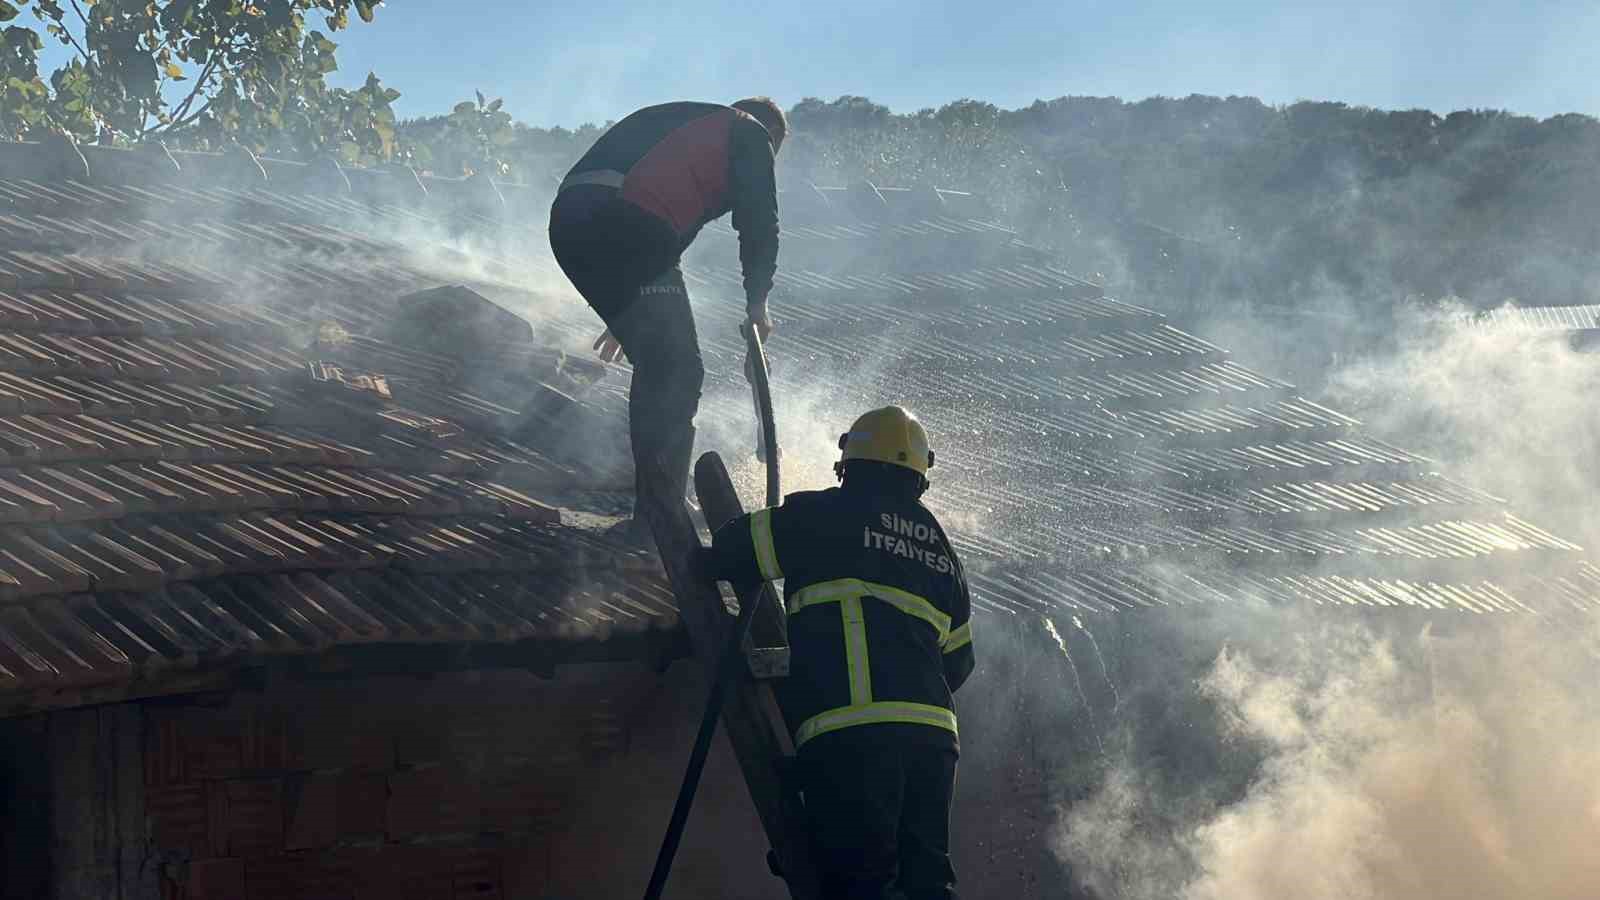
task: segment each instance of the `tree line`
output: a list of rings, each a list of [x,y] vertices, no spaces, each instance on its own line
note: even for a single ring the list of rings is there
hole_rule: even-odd
[[[1284,306],[1332,302],[1360,305],[1402,297],[1456,297],[1487,305],[1512,297],[1546,303],[1593,300],[1600,238],[1600,121],[1577,113],[1540,120],[1496,110],[1381,110],[1328,101],[1271,105],[1246,96],[1128,100],[1068,96],[1009,111],[974,99],[901,114],[860,96],[801,100],[790,109],[793,134],[779,163],[788,184],[871,182],[897,186],[934,186],[978,191],[1030,241],[1062,254],[1069,266],[1178,305],[1242,300]],[[352,166],[402,165],[449,177],[485,171],[497,179],[550,184],[606,125],[542,128],[515,121],[503,102],[476,92],[444,114],[400,121],[392,106],[401,93],[370,72],[359,88],[332,87],[339,32],[382,15],[376,0],[0,0],[0,137],[29,140],[55,130],[86,141],[123,145],[159,140],[176,149],[218,149],[236,143],[263,154],[303,160],[327,153]],[[46,41],[58,43],[68,61],[48,74],[39,68]]]

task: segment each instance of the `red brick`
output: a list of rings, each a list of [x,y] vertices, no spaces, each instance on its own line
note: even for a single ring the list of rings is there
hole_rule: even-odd
[[[275,773],[291,768],[289,712],[277,706],[261,706],[245,709],[241,724],[241,768],[246,773]]]
[[[220,710],[193,707],[189,708],[152,710],[149,714],[146,744],[145,776],[147,785],[155,786],[186,783],[200,780],[236,777],[241,772],[243,739],[238,718]]]
[[[501,855],[499,851],[480,850],[467,850],[458,852],[451,861],[453,880],[452,900],[500,900],[504,897]]]
[[[421,846],[402,847],[390,846],[367,860],[362,867],[358,900],[453,900],[454,876],[444,849]]]
[[[496,772],[485,778],[483,785],[483,827],[485,831],[502,832],[546,831],[560,826],[565,811],[570,808],[573,781],[559,770],[535,764],[525,764]]]
[[[281,853],[284,848],[284,819],[283,786],[281,779],[251,779],[220,782],[210,790],[210,820],[211,848],[214,855],[257,857]]]
[[[503,900],[505,895],[500,851],[418,846],[388,846],[365,863],[358,900]]]
[[[428,715],[420,715],[401,721],[396,728],[396,761],[398,765],[413,766],[420,764],[438,763],[447,757],[447,727],[440,717]]]
[[[476,832],[480,828],[481,814],[479,790],[474,782],[459,771],[440,767],[429,769],[393,773],[389,777],[389,794],[387,803],[386,830],[390,840],[400,840],[427,834],[452,834]]]
[[[178,784],[186,782],[181,745],[181,730],[176,716],[164,711],[149,710],[146,714],[144,759],[145,769],[145,783],[147,787]]]
[[[299,718],[289,743],[291,768],[319,770],[359,769],[373,771],[383,771],[395,768],[395,744],[392,728],[384,718],[370,712],[344,709],[324,709]]]
[[[383,834],[386,828],[386,812],[389,790],[389,781],[386,775],[359,773],[347,773],[339,779],[338,794],[338,817],[340,838],[349,838]]]
[[[338,777],[333,775],[313,775],[288,779],[285,786],[286,825],[285,848],[291,851],[330,847],[338,839]]]
[[[244,861],[238,859],[199,860],[189,864],[187,890],[183,896],[188,900],[237,900],[245,896]]]
[[[286,785],[286,849],[297,850],[329,847],[342,839],[383,834],[385,827],[385,810],[388,792],[388,781],[384,775],[351,772],[340,774],[318,774],[290,780]]]
[[[363,873],[345,856],[312,851],[253,859],[245,862],[244,897],[252,900],[354,900]]]
[[[197,783],[164,787],[151,787],[146,789],[146,812],[152,840],[156,848],[165,851],[187,850],[196,855],[205,856],[208,848],[208,810],[205,785]]]
[[[546,759],[554,749],[555,732],[551,731],[553,724],[528,704],[486,702],[469,694],[452,703],[447,719],[440,724],[445,728],[446,757],[470,765],[492,765],[500,761],[520,757]]]
[[[502,890],[507,898],[528,898],[545,896],[550,888],[552,861],[552,846],[547,840],[539,841],[508,847],[502,852]]]
[[[183,746],[185,770],[189,780],[218,779],[234,777],[241,771],[243,738],[237,721],[219,710],[197,708],[188,711],[183,720]]]

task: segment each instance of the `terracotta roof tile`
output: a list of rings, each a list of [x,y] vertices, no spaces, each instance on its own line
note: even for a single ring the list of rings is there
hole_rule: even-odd
[[[538,318],[532,343],[488,342],[464,359],[380,340],[401,295],[458,282],[515,308],[554,308],[528,285],[560,278],[537,222],[496,222],[442,200],[461,186],[435,179],[427,204],[404,208],[363,173],[337,198],[275,180],[240,190],[197,176],[171,187],[0,180],[0,601],[0,700],[65,680],[114,684],[242,655],[302,654],[373,642],[534,642],[542,647],[677,629],[677,615],[657,564],[562,523],[550,497],[626,481],[553,442],[566,427],[624,415],[619,370],[556,352],[588,341],[593,317],[574,303]],[[857,408],[890,386],[943,436],[935,505],[955,521],[1006,524],[955,528],[981,605],[994,611],[1113,610],[1241,598],[1393,608],[1416,603],[1482,614],[1518,609],[1525,587],[1495,576],[1495,560],[1570,560],[1575,546],[1506,513],[1502,501],[1431,473],[1430,461],[1362,435],[1359,421],[1313,402],[1164,319],[1046,263],[1008,230],[970,216],[974,199],[953,193],[818,191],[797,195],[774,299],[784,330],[770,348],[777,380],[823,371],[821,408]],[[731,232],[716,222],[686,262],[709,372],[703,415],[749,416],[737,324],[743,287]],[[502,248],[470,257],[447,249],[422,257],[383,236],[445,231],[493,223]],[[311,363],[384,379],[391,397],[303,385]],[[194,838],[194,797],[159,797],[160,826]],[[281,850],[282,833],[244,823],[221,838],[269,855]],[[1562,595],[1570,607],[1600,604],[1600,579],[1579,568]],[[280,876],[264,861],[246,879],[256,895]],[[240,807],[270,809],[269,790]]]

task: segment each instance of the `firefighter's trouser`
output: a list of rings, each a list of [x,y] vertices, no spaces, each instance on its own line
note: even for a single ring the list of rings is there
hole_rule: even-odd
[[[881,900],[891,897],[919,900],[956,900],[955,879],[949,853],[949,818],[958,752],[930,743],[904,741],[873,726],[843,729],[806,743],[800,750],[797,773],[807,815],[814,858],[827,900]]]
[[[643,522],[638,499],[645,492],[650,471],[659,471],[668,481],[663,487],[674,498],[685,498],[695,435],[693,425],[705,379],[695,324],[679,263],[678,239],[666,223],[622,200],[613,188],[585,184],[561,192],[552,208],[549,235],[555,258],[569,279],[617,339],[634,370],[629,402],[631,443],[635,464],[635,520]]]

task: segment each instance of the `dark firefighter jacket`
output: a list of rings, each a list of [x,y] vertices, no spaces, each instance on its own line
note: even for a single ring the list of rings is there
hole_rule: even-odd
[[[782,505],[743,516],[718,529],[707,561],[715,577],[736,584],[783,579],[792,659],[784,693],[797,747],[822,734],[863,724],[896,723],[930,727],[901,729],[919,738],[958,748],[957,723],[952,696],[974,668],[969,593],[962,568],[935,518],[920,502],[842,488],[791,494]]]
[[[612,126],[572,168],[561,185],[600,184],[618,188],[624,200],[648,212],[670,226],[679,239],[679,253],[688,248],[705,224],[731,211],[733,228],[738,232],[747,304],[764,303],[775,275],[779,236],[773,150],[767,130],[753,117],[732,107],[696,102],[675,102],[648,107],[634,112]]]

